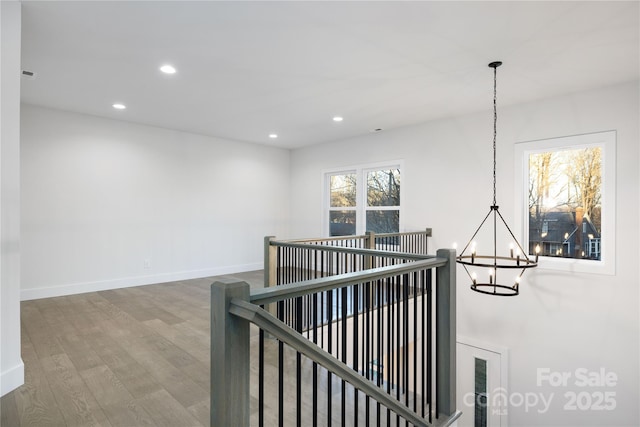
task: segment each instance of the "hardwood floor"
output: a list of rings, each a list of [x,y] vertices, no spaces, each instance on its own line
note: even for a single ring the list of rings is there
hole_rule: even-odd
[[[32,426],[209,426],[209,352],[210,286],[215,280],[233,277],[247,282],[253,287],[261,287],[263,282],[262,270],[232,275],[105,291],[21,302],[22,356],[25,366],[25,384],[1,399],[0,426],[5,427]]]
[[[263,287],[263,271],[252,272],[21,302],[22,357],[25,365],[25,384],[0,399],[0,427],[43,426],[100,426],[127,427],[150,426],[184,427],[217,425],[210,422],[210,285],[216,280],[233,278],[245,281],[255,288]],[[341,410],[344,404],[346,425],[366,425],[379,415],[382,427],[399,425],[395,416],[387,418],[386,412],[347,383],[343,388],[342,380],[318,367],[318,405],[315,411],[312,398],[312,362],[302,356],[301,424],[309,426],[314,416],[320,425],[342,425]],[[278,425],[278,341],[267,340],[265,347],[265,426]],[[285,425],[296,425],[296,353],[285,345],[283,415]],[[258,328],[251,326],[251,425],[258,425],[257,396]]]

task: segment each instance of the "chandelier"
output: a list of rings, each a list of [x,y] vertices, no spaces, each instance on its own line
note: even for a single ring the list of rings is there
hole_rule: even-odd
[[[514,296],[519,294],[519,287],[520,281],[526,269],[536,267],[538,262],[539,246],[535,248],[535,261],[530,258],[517,240],[501,214],[496,199],[496,152],[497,118],[496,98],[497,90],[497,69],[503,62],[498,61],[488,64],[494,71],[494,88],[493,109],[494,113],[493,142],[493,204],[475,232],[456,259],[464,268],[471,281],[471,290],[486,294],[500,296]],[[479,255],[476,240],[480,237],[486,238],[485,245],[493,249]],[[498,254],[498,235],[505,242],[500,251],[501,255]],[[488,219],[490,221],[488,226],[483,228]]]

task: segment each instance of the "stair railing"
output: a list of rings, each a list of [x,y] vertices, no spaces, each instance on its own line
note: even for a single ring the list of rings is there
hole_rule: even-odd
[[[312,424],[317,425],[319,415],[323,414],[331,425],[333,402],[332,384],[336,381],[342,383],[341,421],[344,426],[347,409],[357,425],[358,417],[364,417],[368,426],[370,416],[381,418],[381,407],[386,408],[387,423],[394,417],[416,426],[449,425],[461,414],[456,411],[455,292],[455,251],[438,249],[436,256],[421,255],[341,247],[335,252],[373,259],[376,266],[384,258],[396,260],[392,263],[349,273],[340,273],[251,291],[245,282],[217,282],[212,285],[211,308],[211,425],[265,425],[265,397],[275,393],[265,393],[265,334],[277,341],[279,364],[277,416],[278,424],[283,425],[285,419],[294,419],[297,425],[302,425],[302,406],[312,399]],[[285,346],[295,353],[295,414],[285,414],[284,399],[287,372],[284,366]],[[251,358],[250,323],[259,327],[257,396],[250,386]],[[376,354],[390,365],[395,373],[368,370]],[[319,378],[324,373],[328,394],[324,401],[318,398]],[[291,302],[295,315],[290,319],[284,316],[284,303]],[[302,386],[312,384],[312,398],[306,398]],[[431,271],[435,272],[435,297],[432,302]],[[347,384],[352,388],[352,404],[346,402]],[[253,412],[249,406],[252,396],[258,407]],[[325,304],[319,305],[317,295],[326,296]],[[301,371],[308,367],[311,374],[311,380]],[[275,312],[264,309],[276,306]],[[306,243],[288,243],[295,246]],[[360,344],[358,335],[364,335]],[[303,318],[312,320],[305,324]],[[413,382],[408,378],[413,372]],[[418,327],[422,335],[418,338]]]

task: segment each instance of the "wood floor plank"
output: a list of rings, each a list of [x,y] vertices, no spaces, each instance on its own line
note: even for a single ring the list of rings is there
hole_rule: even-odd
[[[148,320],[144,324],[175,345],[180,348],[189,348],[189,354],[201,362],[208,362],[210,359],[210,347],[208,341],[210,337],[205,334],[199,333],[187,322],[182,322],[179,324],[174,324],[170,329],[161,319]]]
[[[92,298],[96,293],[89,293],[78,296],[60,298],[56,298],[56,302],[64,318],[65,322],[72,326],[76,329],[76,333],[80,336],[90,334],[100,330],[100,323],[107,318],[92,302]]]
[[[50,327],[49,323],[45,320],[37,306],[34,304],[23,304],[21,308],[24,317],[22,323],[26,332],[31,338],[36,354],[41,358],[64,353],[64,350],[60,344],[56,331]]]
[[[101,358],[109,368],[117,377],[128,391],[135,397],[141,397],[159,390],[163,387],[152,377],[148,371],[133,358],[120,344],[117,340],[105,335],[94,344],[97,352],[99,353]]]
[[[169,325],[172,325],[184,322],[182,318],[174,315],[168,311],[160,307],[156,306],[154,307],[150,307],[146,310],[153,316],[153,319],[160,320]]]
[[[209,400],[193,405],[187,408],[188,410],[202,425],[206,426],[210,426],[210,404]]]
[[[65,353],[70,359],[76,370],[80,371],[101,365],[103,362],[92,346],[83,337],[79,337],[76,333],[68,334],[60,337],[59,341],[65,351]]]
[[[210,362],[205,363],[200,363],[194,364],[181,368],[181,371],[204,390],[210,390]]]
[[[58,337],[64,336],[68,334],[72,334],[77,332],[75,326],[67,322],[57,303],[60,298],[52,298],[48,299],[34,300],[33,304],[37,307],[43,322],[47,325],[48,332]]]
[[[198,360],[188,352],[158,334],[151,335],[141,338],[151,351],[161,356],[175,367],[179,369],[179,368],[193,364],[198,362]]]
[[[16,404],[14,395],[10,395],[0,401],[0,426],[5,426],[20,427],[21,423]]]
[[[41,360],[42,366],[46,376],[52,388],[56,391],[54,395],[57,403],[65,419],[67,426],[111,426],[106,416],[78,373],[66,353],[47,357]]]
[[[204,426],[190,412],[165,390],[159,390],[144,397],[136,400],[154,419],[156,426],[161,427],[195,427]]]
[[[64,425],[64,419],[55,399],[52,389],[51,389],[29,336],[23,330],[22,339],[22,358],[25,365],[25,384],[13,392],[3,397],[2,399],[13,397],[15,401],[18,414],[18,420],[15,425],[29,426],[50,425]],[[7,424],[9,427],[15,424],[13,422]]]
[[[158,383],[186,408],[204,400],[208,399],[209,391],[200,387],[183,372],[171,363],[147,344],[138,340],[135,346],[131,345],[127,349],[130,355],[152,375]]]
[[[153,418],[136,402],[134,397],[125,387],[116,375],[106,365],[102,365],[82,371],[79,373],[113,426],[154,426]]]
[[[105,300],[101,301],[95,301],[94,305],[102,311],[103,319],[100,323],[100,327],[104,329],[107,333],[113,337],[128,336],[142,337],[154,333],[135,318],[115,305]]]

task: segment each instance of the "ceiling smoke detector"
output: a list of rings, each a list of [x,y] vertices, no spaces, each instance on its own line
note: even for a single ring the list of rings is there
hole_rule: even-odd
[[[26,70],[22,70],[21,72],[21,76],[32,80],[36,78],[36,73],[32,71]]]

